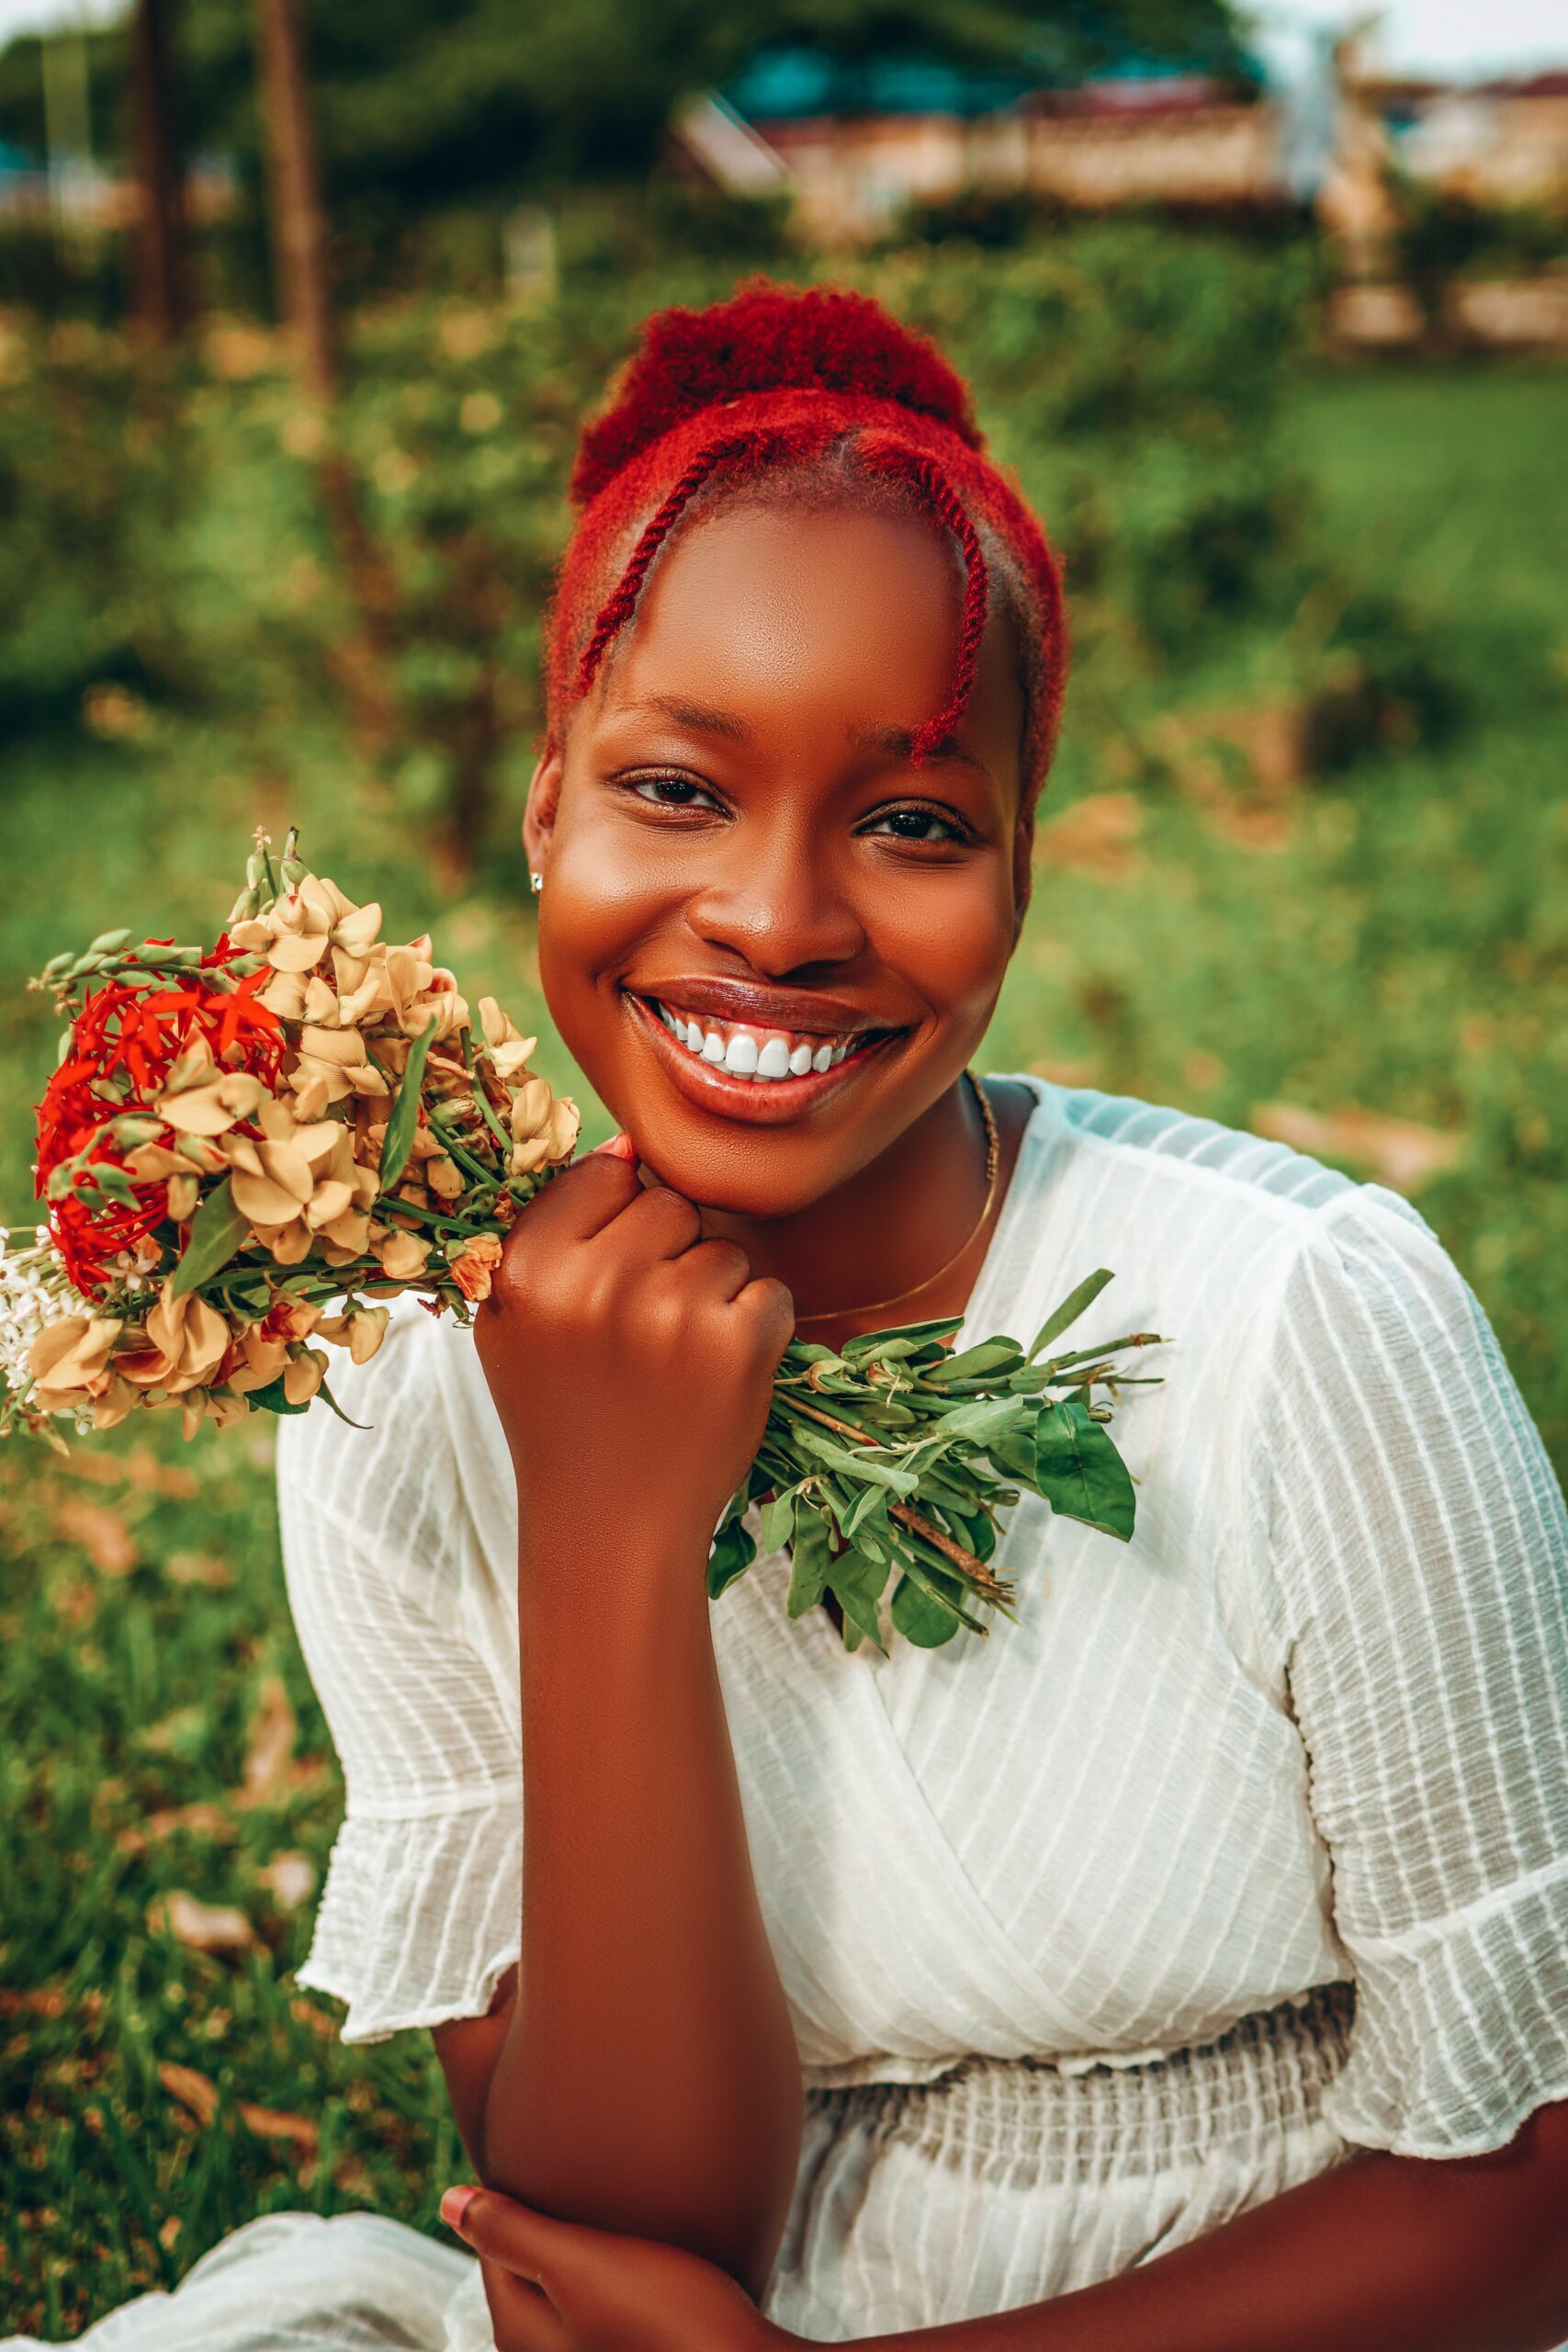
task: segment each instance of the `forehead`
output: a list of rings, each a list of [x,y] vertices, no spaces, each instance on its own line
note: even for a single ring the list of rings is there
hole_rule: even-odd
[[[954,663],[963,586],[962,565],[950,541],[908,513],[790,500],[783,504],[736,502],[695,517],[662,548],[634,614],[601,674],[602,709],[672,692],[740,712],[752,730],[808,729],[813,724],[913,729],[946,701]],[[993,772],[1016,774],[1023,713],[1006,614],[992,609],[974,695],[959,738],[972,750],[979,741]]]

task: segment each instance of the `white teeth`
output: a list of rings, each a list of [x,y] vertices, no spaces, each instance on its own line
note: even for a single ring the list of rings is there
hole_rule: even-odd
[[[728,1075],[767,1083],[829,1069],[855,1051],[863,1041],[858,1035],[814,1045],[807,1040],[791,1045],[787,1036],[774,1033],[760,1041],[754,1029],[737,1027],[728,1035],[718,1027],[708,1028],[655,1000],[654,1006],[660,1018],[686,1050]]]

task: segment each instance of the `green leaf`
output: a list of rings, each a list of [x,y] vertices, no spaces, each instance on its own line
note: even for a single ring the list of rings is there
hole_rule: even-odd
[[[957,1634],[962,1620],[942,1600],[922,1589],[907,1572],[901,1577],[891,1601],[891,1617],[894,1628],[919,1647],[942,1646]]]
[[[999,1338],[975,1346],[936,1366],[928,1376],[933,1385],[946,1388],[956,1380],[977,1379],[983,1375],[1005,1370],[1010,1372],[1022,1362],[1022,1350],[1010,1339]]]
[[[919,1480],[914,1473],[879,1462],[871,1452],[852,1453],[809,1423],[794,1429],[795,1440],[822,1461],[852,1479],[857,1487],[867,1482],[906,1496],[915,1493]]]
[[[107,956],[116,953],[127,945],[133,935],[129,928],[104,932],[93,939],[85,952],[89,955]]]
[[[353,1429],[363,1430],[369,1426],[356,1422],[344,1411],[335,1399],[327,1382],[323,1379],[317,1391],[317,1396],[327,1405],[338,1419]]]
[[[791,1488],[762,1507],[761,1513],[761,1540],[764,1551],[771,1553],[784,1549],[792,1540],[795,1525],[798,1489]]]
[[[112,1202],[118,1205],[135,1211],[139,1204],[130,1180],[123,1170],[112,1163],[93,1163],[76,1187],[77,1196],[85,1201],[95,1195],[98,1203]]]
[[[310,1400],[295,1403],[287,1398],[283,1378],[279,1377],[265,1386],[248,1391],[247,1401],[251,1408],[264,1410],[281,1415],[299,1415],[308,1410]]]
[[[838,1597],[847,1626],[852,1623],[885,1654],[877,1599],[889,1571],[887,1564],[874,1565],[852,1551],[831,1561],[826,1581]]]
[[[1042,1407],[1035,1428],[1035,1472],[1038,1487],[1057,1512],[1094,1526],[1124,1541],[1130,1539],[1134,1526],[1135,1498],[1131,1478],[1113,1442],[1079,1400],[1070,1399]]]
[[[797,1516],[786,1609],[791,1619],[801,1617],[820,1600],[829,1566],[827,1523],[818,1510],[803,1502]]]
[[[984,1443],[1010,1428],[1024,1426],[1030,1409],[1022,1399],[1008,1395],[998,1397],[975,1399],[942,1414],[939,1426],[946,1436],[954,1439],[962,1438]]]
[[[231,1179],[227,1175],[199,1204],[192,1222],[187,1244],[170,1279],[170,1295],[176,1297],[201,1286],[230,1262],[251,1231],[248,1220],[232,1202]],[[266,1392],[252,1391],[254,1404]]]
[[[875,1487],[868,1487],[858,1497],[843,1523],[842,1531],[846,1538],[856,1538],[867,1521],[876,1515],[886,1524],[886,1492]]]
[[[992,1462],[998,1470],[1037,1491],[1037,1451],[1033,1434],[1024,1428],[1008,1430],[988,1441],[987,1449]]]
[[[1111,1270],[1101,1268],[1085,1279],[1054,1312],[1042,1328],[1028,1351],[1029,1358],[1034,1358],[1079,1317],[1114,1277]]]
[[[412,1042],[405,1069],[386,1129],[378,1172],[380,1191],[390,1191],[400,1181],[411,1153],[417,1126],[420,1090],[425,1064],[434,1043],[436,1022],[434,1014]]]
[[[843,1354],[849,1358],[892,1353],[896,1357],[905,1355],[940,1335],[952,1336],[962,1318],[951,1315],[944,1317],[892,1327],[881,1330],[856,1335],[844,1343]]]
[[[721,1526],[711,1545],[707,1569],[707,1592],[710,1600],[716,1600],[728,1587],[750,1566],[756,1555],[756,1546],[750,1532],[739,1519],[732,1519]]]
[[[827,1582],[842,1596],[849,1589],[868,1600],[875,1600],[884,1589],[889,1571],[888,1561],[876,1561],[855,1545],[852,1545],[829,1560]]]

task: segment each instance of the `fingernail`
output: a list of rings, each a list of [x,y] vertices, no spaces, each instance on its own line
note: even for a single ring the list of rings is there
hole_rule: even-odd
[[[595,1148],[588,1156],[607,1156],[630,1163],[635,1162],[637,1156],[635,1145],[627,1133],[619,1133]]]
[[[468,2205],[478,2191],[474,2185],[457,2185],[448,2188],[440,2199],[439,2211],[442,2221],[460,2234],[463,2217]]]

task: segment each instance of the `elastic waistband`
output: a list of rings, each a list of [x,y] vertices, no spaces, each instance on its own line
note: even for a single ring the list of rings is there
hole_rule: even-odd
[[[1283,2134],[1317,2124],[1322,2095],[1344,2064],[1355,2007],[1355,1985],[1337,1983],[1314,1988],[1304,2001],[1247,2016],[1214,2042],[1179,2051],[1159,2061],[1126,2067],[1100,2065],[1068,2075],[1046,2060],[971,2057],[935,2081],[917,2084],[874,2083],[807,2091],[808,2110],[831,2117],[837,2132],[858,2131],[914,2146],[926,2155],[962,2169],[999,2167],[1034,2180],[1066,2180],[1158,2172],[1225,2148],[1243,2151],[1277,2144]]]

